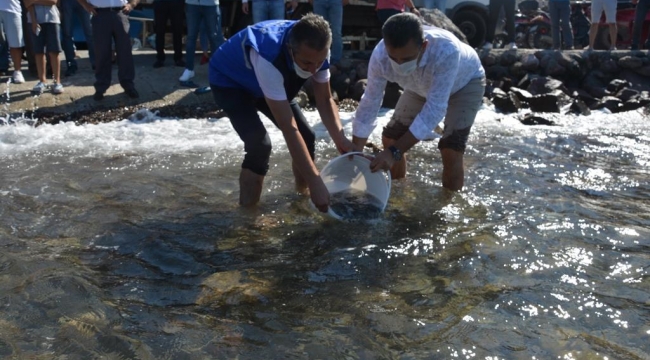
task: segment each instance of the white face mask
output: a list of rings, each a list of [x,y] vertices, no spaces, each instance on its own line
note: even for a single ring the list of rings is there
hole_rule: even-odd
[[[405,76],[411,74],[417,67],[417,59],[418,61],[417,57],[416,59],[400,64],[391,59],[390,60],[392,68],[397,74]]]
[[[304,70],[298,66],[298,65],[294,60],[293,63],[294,70],[299,77],[303,79],[307,79],[313,75],[311,72]]]
[[[399,64],[392,59],[389,58],[391,63],[392,69],[398,74],[404,76],[406,76],[410,74],[414,71],[416,70],[421,50],[420,51],[419,49],[418,54],[414,60],[408,61],[401,64]]]

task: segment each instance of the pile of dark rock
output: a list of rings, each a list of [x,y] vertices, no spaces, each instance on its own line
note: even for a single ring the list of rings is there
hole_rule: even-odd
[[[638,109],[650,105],[650,57],[647,53],[636,51],[585,51],[581,50],[565,51],[518,50],[479,52],[488,80],[485,97],[494,104],[495,108],[503,113],[512,113],[528,107],[533,113],[559,113],[564,111],[586,115],[592,110],[606,108],[613,113]]]

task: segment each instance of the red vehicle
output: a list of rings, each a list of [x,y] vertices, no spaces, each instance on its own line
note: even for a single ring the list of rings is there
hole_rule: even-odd
[[[616,22],[618,27],[617,48],[621,49],[625,49],[630,47],[632,40],[632,34],[635,17],[635,13],[636,5],[627,0],[623,1],[619,0],[617,6]],[[599,21],[599,30],[594,45],[594,49],[601,49],[605,50],[610,48],[610,41],[608,25],[606,23],[605,16],[603,13]],[[650,11],[646,15],[642,29],[639,46],[643,46],[644,41],[648,38],[650,30]],[[575,2],[576,5],[582,3],[586,6],[585,13],[588,17],[591,17],[591,10],[589,6],[589,2]]]

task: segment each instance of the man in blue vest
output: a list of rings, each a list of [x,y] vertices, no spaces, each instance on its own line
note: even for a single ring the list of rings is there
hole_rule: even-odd
[[[302,193],[309,193],[314,204],[320,211],[326,212],[329,205],[329,194],[314,163],[315,151],[315,136],[294,98],[307,79],[311,78],[318,112],[340,153],[352,151],[354,145],[345,136],[340,121],[337,107],[331,96],[329,81],[330,74],[328,58],[332,37],[328,22],[318,15],[308,14],[298,21],[272,20],[252,25],[229,38],[210,59],[209,78],[215,102],[226,112],[235,130],[244,142],[245,155],[240,176],[240,205],[249,207],[259,203],[264,177],[268,171],[272,145],[268,134],[257,112],[263,112],[282,132],[293,161],[293,171],[296,181],[296,189]]]

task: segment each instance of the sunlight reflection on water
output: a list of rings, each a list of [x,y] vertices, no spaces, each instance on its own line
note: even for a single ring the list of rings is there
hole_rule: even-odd
[[[466,155],[467,187],[462,193],[451,196],[440,187],[441,165],[436,141],[420,144],[412,152],[408,180],[394,182],[388,207],[380,220],[369,225],[341,223],[314,213],[307,200],[293,193],[290,159],[278,131],[270,131],[275,147],[261,207],[252,213],[237,207],[238,177],[243,147],[225,119],[159,119],[149,114],[141,120],[79,126],[64,124],[34,128],[26,124],[0,126],[0,285],[0,357],[26,356],[182,359],[207,358],[283,359],[287,358],[436,359],[584,358],[643,359],[648,352],[649,247],[650,229],[649,181],[650,137],[642,135],[649,127],[641,115],[627,114],[625,123],[614,116],[562,117],[563,127],[521,126],[514,117],[502,117],[485,107],[472,133]],[[317,134],[318,165],[322,167],[335,152],[315,114],[307,114]],[[351,114],[342,113],[343,123],[350,134]],[[392,114],[383,112],[380,125]]]

